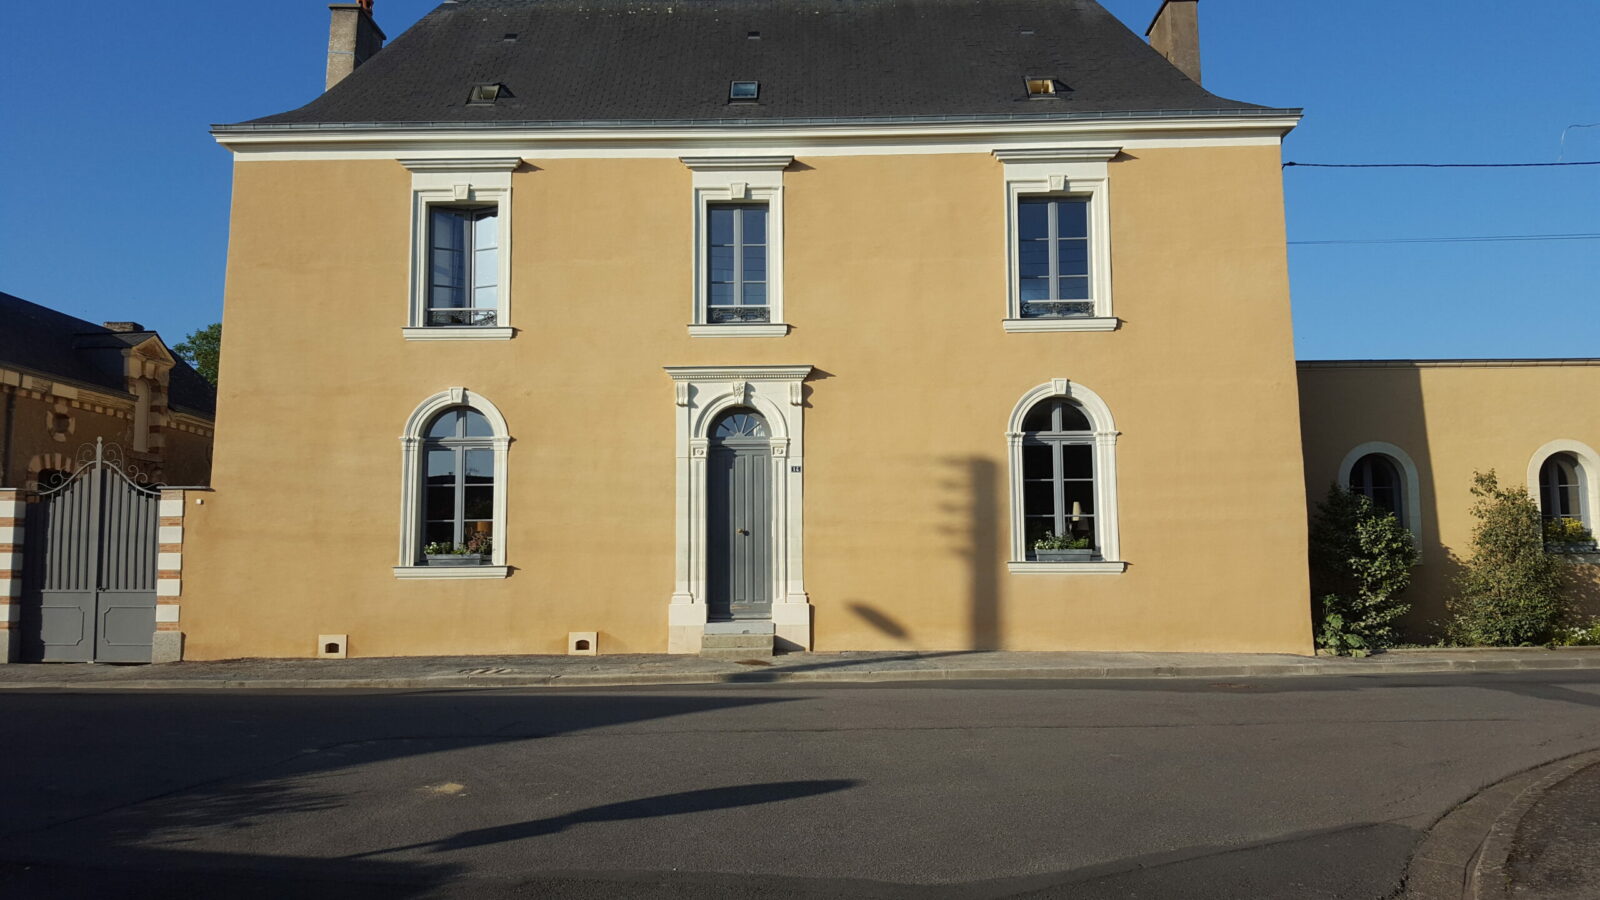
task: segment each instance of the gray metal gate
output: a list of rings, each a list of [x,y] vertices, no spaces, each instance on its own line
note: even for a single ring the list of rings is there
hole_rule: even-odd
[[[91,459],[81,450],[78,470],[54,485],[45,484],[26,506],[23,548],[22,653],[25,660],[50,662],[150,662],[155,620],[160,490],[137,482],[138,475],[122,465],[120,449],[97,440]]]

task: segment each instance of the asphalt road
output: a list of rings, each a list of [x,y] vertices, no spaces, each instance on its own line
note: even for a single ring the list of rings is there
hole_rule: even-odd
[[[1398,891],[1410,853],[1430,823],[1484,786],[1521,770],[1600,745],[1600,672],[1436,676],[818,686],[757,686],[569,691],[0,693],[0,898],[108,897],[741,897],[1381,898]]]

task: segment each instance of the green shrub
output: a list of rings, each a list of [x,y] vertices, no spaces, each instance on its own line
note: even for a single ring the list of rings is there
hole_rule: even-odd
[[[1580,520],[1569,517],[1557,517],[1544,522],[1543,538],[1546,543],[1563,544],[1585,544],[1595,540],[1594,536]]]
[[[1334,486],[1318,508],[1310,529],[1310,555],[1313,595],[1317,600],[1317,645],[1334,653],[1359,655],[1392,646],[1396,638],[1395,622],[1411,608],[1401,595],[1409,585],[1418,554],[1411,534],[1391,513],[1379,509],[1365,496]]]
[[[1550,643],[1568,612],[1564,596],[1565,562],[1545,550],[1543,525],[1538,505],[1524,489],[1500,487],[1493,470],[1474,474],[1472,515],[1477,519],[1472,538],[1472,555],[1457,578],[1455,595],[1449,602],[1448,634],[1453,642],[1466,645],[1527,646]]]

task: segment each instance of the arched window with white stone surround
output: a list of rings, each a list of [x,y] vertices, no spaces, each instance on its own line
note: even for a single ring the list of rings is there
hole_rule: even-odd
[[[1562,439],[1552,441],[1539,448],[1530,459],[1527,476],[1529,490],[1538,501],[1543,519],[1547,522],[1562,520],[1576,520],[1591,534],[1600,532],[1600,454],[1588,445],[1574,440]]]
[[[1108,407],[1093,391],[1064,379],[1054,379],[1027,392],[1013,410],[1007,432],[1010,466],[1012,531],[1009,570],[1014,573],[1095,574],[1121,573],[1127,564],[1121,559],[1116,488],[1116,443],[1118,435]],[[1068,552],[1042,552],[1035,547],[1041,542],[1063,545]]]
[[[1337,481],[1340,487],[1367,497],[1381,510],[1393,513],[1401,525],[1408,529],[1415,540],[1421,540],[1422,534],[1421,476],[1417,466],[1405,450],[1392,443],[1375,441],[1361,444],[1351,449],[1341,461]]]
[[[402,476],[400,546],[395,575],[402,578],[468,578],[503,577],[507,574],[506,475],[510,435],[503,416],[489,400],[464,388],[452,388],[426,399],[409,417],[402,435]]]

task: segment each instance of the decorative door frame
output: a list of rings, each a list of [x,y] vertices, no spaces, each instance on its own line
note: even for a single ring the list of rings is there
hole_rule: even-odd
[[[772,542],[772,624],[779,649],[809,649],[811,645],[811,611],[803,577],[803,383],[812,366],[773,366],[664,367],[674,383],[676,414],[676,511],[675,586],[669,603],[669,653],[699,653],[708,618],[707,593],[707,462],[711,426],[723,411],[741,407],[754,409],[767,419],[771,445],[773,473],[769,525]]]

